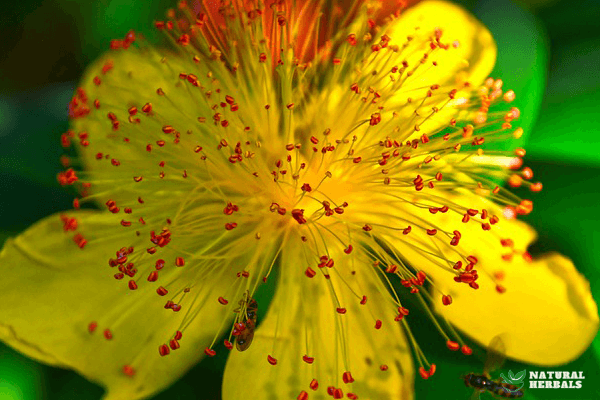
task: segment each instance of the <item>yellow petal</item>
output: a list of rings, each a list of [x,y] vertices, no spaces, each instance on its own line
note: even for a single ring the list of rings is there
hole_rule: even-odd
[[[175,254],[171,253],[165,258],[166,264],[157,282],[147,282],[146,278],[153,267],[136,262],[138,269],[138,290],[129,290],[127,279],[118,281],[113,278],[116,268],[109,268],[108,259],[115,256],[115,251],[128,243],[131,234],[117,230],[118,217],[112,214],[93,211],[67,212],[78,220],[78,230],[89,241],[82,250],[73,241],[73,232],[63,232],[63,223],[58,215],[51,216],[35,224],[21,235],[7,241],[0,255],[0,291],[2,298],[0,305],[0,339],[20,352],[45,363],[73,369],[87,378],[106,387],[106,399],[136,399],[149,396],[174,382],[204,355],[203,349],[209,345],[221,322],[224,308],[216,300],[219,295],[212,292],[226,284],[222,282],[193,287],[179,313],[164,309],[165,302],[178,292],[178,283],[171,283]],[[192,323],[183,333],[179,348],[163,358],[159,354],[158,347],[172,338],[184,319]],[[141,239],[129,259],[147,256]],[[157,295],[156,290],[161,284],[170,289],[170,295],[163,297]],[[132,377],[125,373],[124,366],[130,366],[136,371]],[[110,329],[113,339],[107,340],[103,334],[105,329]],[[205,306],[193,309],[190,304],[192,299]],[[98,324],[92,334],[87,328],[92,321]],[[191,276],[180,275],[183,282]],[[208,295],[212,301],[204,301]]]
[[[305,259],[301,249],[292,248],[283,256],[277,290],[265,320],[260,324],[250,347],[244,352],[233,351],[226,365],[223,387],[223,400],[246,398],[250,392],[253,399],[296,399],[302,391],[306,391],[311,399],[332,398],[326,393],[329,386],[341,389],[344,397],[353,392],[361,399],[412,399],[413,369],[410,350],[399,323],[394,321],[394,311],[390,296],[374,272],[351,255],[329,253],[336,263],[333,268],[316,269],[317,275],[311,279],[305,276],[303,263]],[[354,383],[344,383],[343,373],[351,372]],[[314,392],[309,385],[314,378],[318,381],[318,389]],[[315,358],[311,365],[303,361],[304,354]],[[270,355],[278,361],[272,366],[266,358]],[[377,318],[382,321],[381,329],[374,329]],[[363,294],[368,298],[366,305],[359,304]],[[337,307],[346,308],[346,315],[336,312]],[[331,280],[324,279],[323,272],[331,273]],[[339,304],[332,298],[332,291],[336,294]],[[387,365],[387,371],[381,371],[381,365]]]
[[[415,229],[406,237],[383,234],[403,258],[416,269],[423,270],[435,284],[432,294],[437,311],[457,327],[482,345],[487,346],[495,335],[503,335],[508,356],[522,361],[544,365],[554,365],[567,362],[578,357],[590,344],[598,329],[598,312],[587,282],[576,270],[571,262],[558,254],[548,255],[531,263],[525,261],[523,254],[535,238],[535,232],[526,224],[518,220],[508,220],[503,217],[501,207],[480,196],[465,191],[431,202],[439,207],[444,204],[460,205],[477,210],[479,214],[467,223],[461,221],[462,215],[453,212],[430,214],[427,208],[419,209],[413,206],[398,204],[393,211],[394,216],[421,223],[425,227],[438,229],[438,234],[433,237],[426,234],[423,229]],[[474,255],[478,260],[475,268],[478,272],[479,289],[475,290],[464,283],[457,283],[452,279],[457,275],[451,267],[456,261],[461,260],[461,256]],[[482,229],[480,217],[483,209],[487,210],[488,216],[497,215],[501,220],[488,231]],[[461,238],[458,246],[449,245],[450,238],[440,234],[453,231],[460,230]],[[452,295],[453,301],[450,306],[442,306],[441,294]],[[512,239],[512,246],[502,245],[501,239]],[[501,294],[496,290],[496,284],[507,290]],[[495,277],[497,273],[505,276],[501,279]]]
[[[542,365],[554,365],[566,363],[579,357],[588,347],[598,331],[598,310],[590,291],[589,283],[575,268],[572,262],[560,254],[553,253],[529,263],[519,257],[508,263],[501,265],[506,277],[500,282],[507,291],[500,295],[495,289],[495,283],[487,276],[479,276],[480,289],[474,290],[465,285],[454,285],[446,291],[453,296],[453,303],[447,308],[436,302],[438,312],[482,345],[488,345],[494,336],[501,334],[506,347],[506,354],[510,357],[521,361]],[[442,283],[441,288],[448,287]]]

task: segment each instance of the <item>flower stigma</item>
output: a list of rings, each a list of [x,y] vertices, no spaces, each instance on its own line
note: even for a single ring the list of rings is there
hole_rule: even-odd
[[[450,322],[436,312],[437,306],[452,307],[454,287],[461,285],[477,290],[484,275],[499,296],[511,289],[503,284],[503,266],[516,258],[532,261],[523,244],[515,244],[506,222],[531,212],[534,204],[513,194],[501,184],[541,191],[531,169],[522,165],[526,150],[495,150],[494,144],[520,138],[524,130],[513,125],[520,116],[519,109],[510,105],[516,94],[503,88],[502,80],[486,76],[494,62],[484,54],[496,45],[484,29],[462,40],[461,32],[432,24],[425,17],[440,4],[426,1],[417,12],[399,3],[391,13],[376,1],[354,1],[344,9],[313,0],[261,2],[234,0],[212,5],[181,2],[154,26],[172,43],[168,50],[155,48],[134,32],[111,42],[111,50],[90,69],[68,106],[73,128],[61,136],[63,147],[78,152],[62,158],[66,170],[57,176],[61,185],[74,185],[80,194],[73,202],[76,210],[85,204],[99,204],[115,217],[110,238],[120,243],[101,257],[109,277],[150,304],[146,313],[171,313],[177,327],[168,333],[158,330],[152,339],[155,353],[168,358],[185,348],[186,332],[199,325],[208,305],[217,306],[219,322],[202,352],[214,357],[219,340],[231,351],[250,349],[253,334],[261,329],[256,313],[255,291],[278,269],[278,289],[320,310],[317,318],[307,306],[291,319],[283,303],[270,305],[274,320],[302,321],[296,339],[304,350],[297,364],[315,365],[333,353],[339,361],[318,380],[313,375],[295,396],[303,400],[320,387],[334,398],[359,398],[361,385],[348,344],[349,325],[358,323],[378,332],[397,326],[412,348],[421,378],[428,379],[435,371],[407,320],[432,319],[448,349],[468,356],[473,352]],[[128,313],[110,309],[81,328],[107,341],[116,340]],[[64,230],[72,236],[73,244],[88,252],[109,237],[92,239],[78,219],[67,211],[61,216]],[[264,358],[265,368],[277,368],[281,359],[283,328],[276,328]],[[365,354],[367,366],[382,375],[397,367],[382,354]],[[332,325],[334,349],[319,344],[321,334],[313,326],[325,314]],[[132,379],[143,365],[135,356],[125,365],[114,366]],[[423,308],[409,310],[404,301],[413,295]],[[501,249],[492,260],[481,262],[491,247]]]

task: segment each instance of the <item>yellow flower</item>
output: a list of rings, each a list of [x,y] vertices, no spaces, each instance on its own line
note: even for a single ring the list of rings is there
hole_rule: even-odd
[[[73,129],[62,137],[64,147],[76,146],[77,157],[62,159],[67,169],[57,177],[62,185],[75,185],[80,192],[72,210],[44,219],[5,245],[0,256],[0,339],[40,362],[71,368],[107,388],[107,399],[145,398],[170,385],[203,356],[231,348],[224,378],[223,399],[305,399],[310,398],[411,399],[415,372],[411,352],[424,379],[436,371],[408,325],[431,317],[450,351],[472,352],[460,335],[467,335],[483,346],[502,334],[509,357],[542,365],[560,364],[578,357],[597,333],[598,313],[587,283],[570,261],[555,253],[533,261],[526,250],[536,234],[515,216],[531,212],[534,203],[520,199],[495,183],[504,180],[539,191],[542,184],[530,182],[531,170],[519,168],[525,150],[510,153],[484,149],[484,144],[520,136],[522,129],[512,126],[520,111],[509,105],[515,93],[503,90],[501,80],[486,79],[495,61],[495,45],[488,31],[464,10],[450,3],[430,1],[383,16],[377,2],[356,2],[348,9],[325,7],[321,1],[280,1],[268,6],[235,0],[206,10],[179,4],[166,21],[155,23],[174,44],[168,51],[146,45],[133,33],[111,44],[114,49],[90,68],[69,106]],[[263,321],[257,320],[254,293],[270,276],[277,279],[277,289]],[[411,295],[423,308],[405,307]],[[103,210],[79,209],[84,204],[99,205]]]

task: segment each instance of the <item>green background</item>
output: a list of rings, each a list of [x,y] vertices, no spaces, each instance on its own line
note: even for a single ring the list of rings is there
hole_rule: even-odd
[[[525,163],[534,169],[535,181],[543,181],[544,189],[540,194],[519,193],[535,201],[535,211],[525,219],[539,231],[539,238],[530,251],[535,254],[555,249],[571,258],[590,281],[596,299],[600,299],[600,220],[600,131],[597,118],[600,107],[600,34],[597,20],[600,13],[600,2],[591,0],[531,0],[521,3],[504,0],[470,1],[463,3],[489,27],[498,43],[499,57],[493,76],[503,78],[505,87],[515,89],[523,116],[522,125],[529,134]],[[81,1],[67,0],[22,0],[3,4],[0,19],[0,243],[44,216],[70,207],[73,195],[56,184],[56,174],[60,169],[59,158],[62,153],[58,138],[67,128],[66,106],[78,79],[85,67],[106,49],[111,38],[120,38],[131,28],[144,33],[152,40],[158,40],[151,28],[151,21],[164,17],[164,10],[175,3],[167,0],[137,2],[125,0]],[[100,399],[103,390],[70,371],[45,366],[32,361],[0,344],[0,400]],[[477,357],[456,359],[424,322],[414,329],[421,343],[442,343],[424,346],[429,358],[438,364],[438,373],[428,381],[416,380],[417,399],[466,399],[470,394],[458,377],[472,371],[481,371],[482,367]],[[218,356],[202,362],[156,399],[219,399],[221,374],[226,360]],[[581,390],[558,390],[540,389],[527,392],[525,399],[600,399],[600,384],[593,377],[599,374],[600,339],[596,338],[594,344],[577,360],[565,366],[552,369],[582,371],[587,377]],[[540,368],[508,362],[503,369],[517,371]]]

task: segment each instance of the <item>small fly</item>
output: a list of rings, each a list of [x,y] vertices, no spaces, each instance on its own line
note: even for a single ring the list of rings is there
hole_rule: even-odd
[[[480,395],[484,393],[489,393],[495,398],[522,398],[524,395],[524,391],[516,386],[505,382],[501,382],[500,379],[492,380],[490,373],[499,368],[504,362],[505,347],[503,342],[499,336],[495,336],[490,343],[487,357],[482,374],[470,373],[463,377],[464,382],[467,387],[471,387],[475,389],[473,394],[471,400],[481,399]]]

